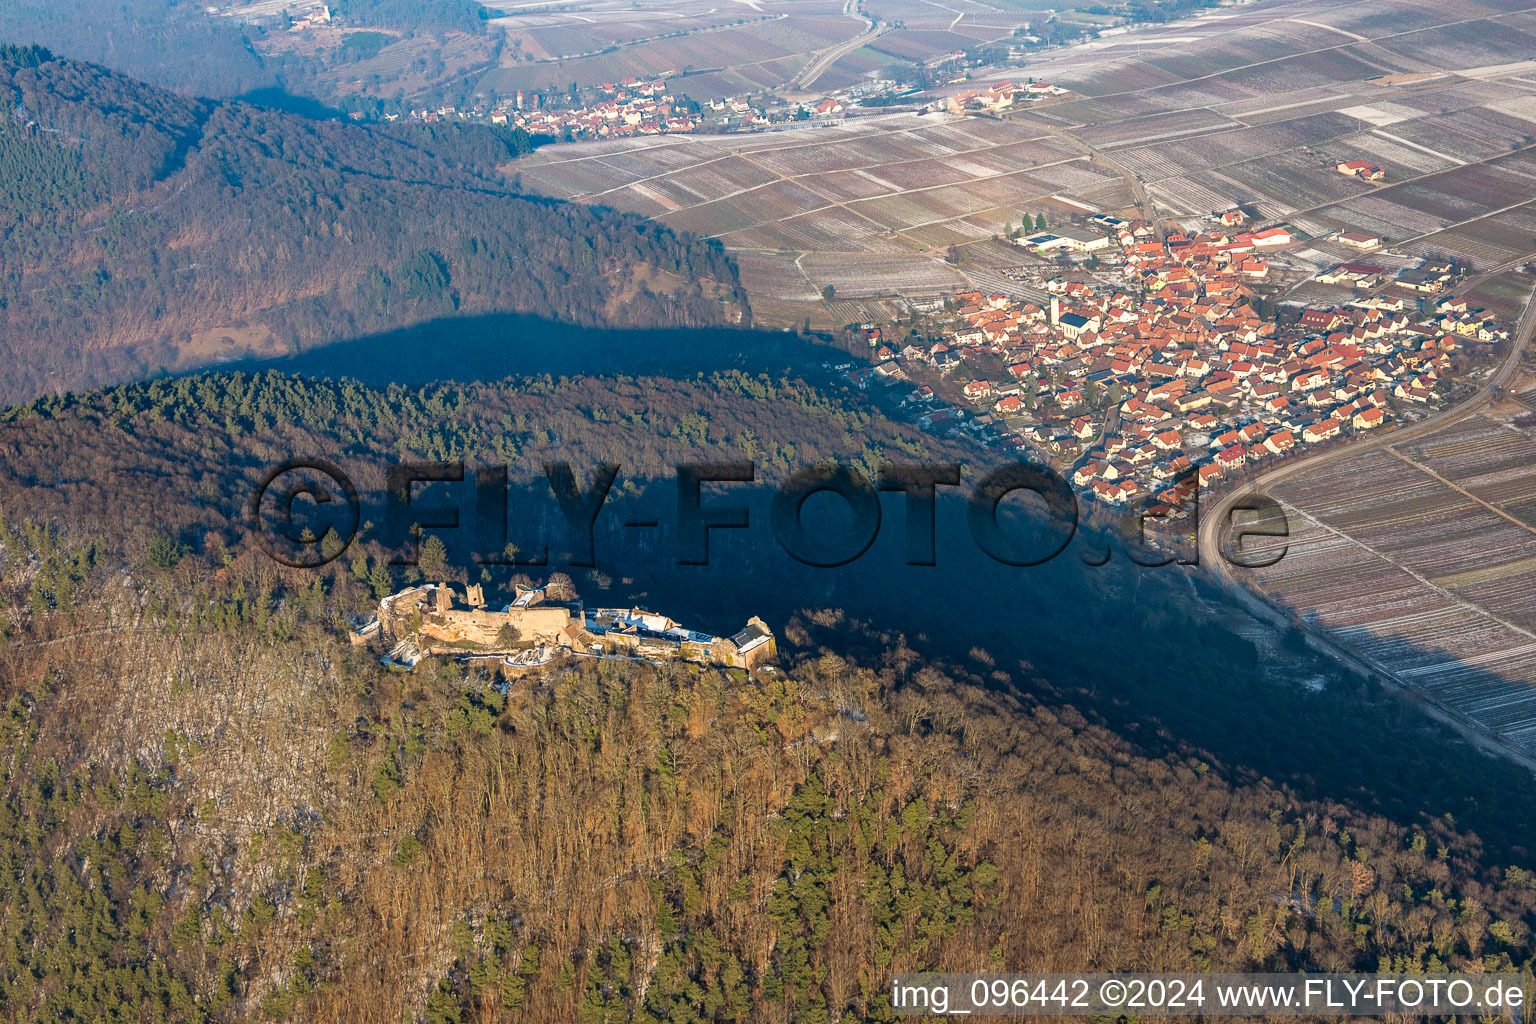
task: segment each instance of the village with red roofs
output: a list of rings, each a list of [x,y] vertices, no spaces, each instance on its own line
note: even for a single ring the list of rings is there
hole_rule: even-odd
[[[569,140],[615,138],[693,132],[703,121],[699,110],[670,95],[663,81],[628,79],[621,83],[602,83],[591,102],[571,104],[568,97],[558,97],[564,102],[553,102],[546,94],[517,91],[513,97],[462,109],[451,104],[408,110],[404,119],[426,123],[459,121],[482,122],[525,129],[530,135]],[[398,119],[393,115],[383,115],[386,121]]]
[[[403,114],[382,114],[384,121],[405,120],[427,123],[460,121],[489,123],[521,128],[535,136],[571,141],[730,130],[749,130],[780,127],[803,121],[841,118],[869,88],[848,90],[818,100],[805,98],[791,100],[766,94],[719,97],[699,102],[672,93],[666,80],[628,78],[618,82],[605,82],[574,93],[517,91],[513,96],[464,107],[447,104],[409,109]],[[1005,80],[979,90],[968,90],[927,105],[929,109],[958,113],[997,112],[1069,94],[1060,86],[1032,81],[1020,84]]]
[[[1393,277],[1380,267],[1346,263],[1330,270],[1366,294],[1346,304],[1276,313],[1250,287],[1270,274],[1266,255],[1298,244],[1287,227],[1230,231],[1246,219],[1240,212],[1213,215],[1211,231],[1158,236],[1152,223],[1101,215],[1088,222],[1099,231],[1071,228],[1023,235],[1014,241],[1038,254],[1063,250],[1098,260],[1118,248],[1113,273],[1062,272],[1042,281],[1045,296],[1037,302],[977,290],[946,296],[918,326],[862,325],[856,330],[874,358],[851,373],[861,386],[881,380],[911,390],[900,399],[922,426],[1041,454],[1087,498],[1112,507],[1134,503],[1170,520],[1188,513],[1193,494],[1302,451],[1377,429],[1390,420],[1417,418],[1453,396],[1458,375],[1510,334],[1500,319],[1444,292],[1456,283],[1456,268],[1429,258]],[[1352,248],[1371,248],[1372,237],[1353,231],[1335,241]]]

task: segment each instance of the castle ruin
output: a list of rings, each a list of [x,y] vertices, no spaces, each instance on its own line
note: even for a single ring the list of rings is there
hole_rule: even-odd
[[[587,609],[581,601],[555,602],[540,588],[518,587],[513,601],[498,611],[486,609],[482,586],[466,586],[462,605],[447,582],[410,587],[380,600],[376,618],[352,631],[353,643],[363,643],[375,635],[393,647],[386,663],[410,666],[422,657],[444,656],[502,659],[510,670],[532,668],[570,657],[621,657],[659,662],[673,660],[752,670],[776,658],[776,639],[762,619],[753,616],[742,630],[726,638],[686,628],[666,616],[636,608]]]

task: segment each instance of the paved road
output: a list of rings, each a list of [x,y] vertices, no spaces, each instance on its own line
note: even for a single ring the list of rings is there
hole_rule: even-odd
[[[861,18],[865,23],[865,29],[857,36],[820,52],[792,79],[786,84],[786,88],[810,89],[814,83],[831,65],[844,56],[863,46],[886,31],[860,9],[856,0],[846,0],[843,10],[844,15]]]

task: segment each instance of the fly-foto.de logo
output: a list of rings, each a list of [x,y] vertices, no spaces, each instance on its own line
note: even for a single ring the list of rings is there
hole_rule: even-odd
[[[544,462],[539,485],[514,497],[506,465],[467,466],[464,462],[406,462],[385,466],[383,492],[365,503],[352,479],[337,464],[321,459],[292,459],[263,473],[248,501],[245,518],[266,552],[285,566],[317,568],[343,555],[367,524],[371,537],[397,553],[393,564],[415,565],[417,540],[425,533],[459,532],[472,542],[475,563],[485,566],[548,566],[553,545],[571,567],[598,567],[598,524],[606,511],[623,505],[625,529],[668,529],[676,565],[709,565],[711,536],[718,532],[767,528],[782,552],[803,565],[820,568],[843,567],[867,555],[891,517],[900,521],[902,560],[909,566],[935,566],[940,515],[960,503],[966,533],[978,549],[999,564],[1020,567],[1038,566],[1061,555],[1078,533],[1082,510],[1077,495],[1060,473],[1032,462],[1017,462],[968,473],[958,464],[883,464],[871,476],[856,466],[832,463],[803,467],[770,488],[759,484],[757,465],[747,461],[679,463],[670,482],[651,477],[642,481],[651,496],[661,484],[671,498],[647,515],[633,515],[631,506],[613,499],[623,471],[617,464],[601,463],[580,474],[568,462]],[[1198,488],[1189,488],[1190,501],[1179,509],[1157,506],[1123,515],[1120,532],[1127,557],[1139,565],[1198,564],[1198,548],[1180,549],[1178,537],[1192,538],[1199,527]],[[1283,556],[1289,531],[1282,506],[1257,494],[1229,509],[1218,554],[1235,567],[1272,565]],[[508,538],[531,533],[545,535],[526,546],[512,545]],[[811,514],[807,508],[815,498],[840,514]],[[1246,541],[1269,538],[1260,555]],[[1026,515],[1005,511],[1010,498]],[[383,522],[365,521],[365,507]]]

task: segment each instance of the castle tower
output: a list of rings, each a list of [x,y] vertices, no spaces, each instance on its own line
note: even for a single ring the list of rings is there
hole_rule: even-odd
[[[435,613],[442,614],[449,612],[452,606],[452,595],[447,583],[443,582],[438,584],[434,591],[435,607]]]

